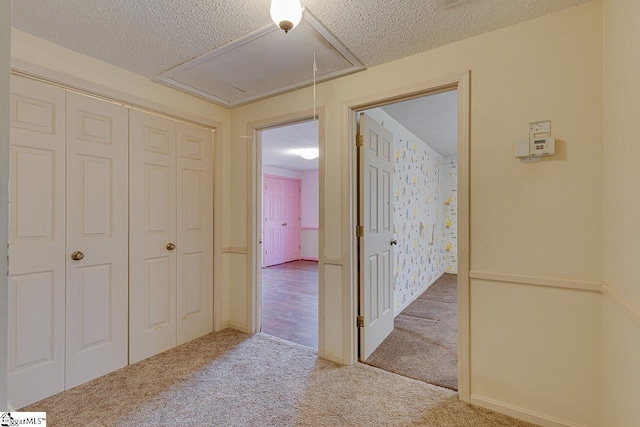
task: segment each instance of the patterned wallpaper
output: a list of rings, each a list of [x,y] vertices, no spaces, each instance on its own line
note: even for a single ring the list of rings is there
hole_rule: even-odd
[[[444,182],[445,186],[444,207],[444,266],[445,272],[450,273],[457,274],[457,157],[446,157],[444,160]]]
[[[394,270],[395,287],[394,300],[396,313],[441,276],[444,271],[443,205],[444,188],[440,188],[444,166],[444,158],[415,137],[413,140],[397,138],[394,133],[394,149],[395,153],[394,172],[394,229],[397,234],[398,244],[395,249]]]

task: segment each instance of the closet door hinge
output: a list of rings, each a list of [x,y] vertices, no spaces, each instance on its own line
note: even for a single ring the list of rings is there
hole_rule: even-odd
[[[364,146],[364,136],[362,135],[356,135],[356,145],[357,147],[361,147]]]
[[[356,226],[356,236],[359,237],[364,237],[364,226]]]
[[[359,315],[358,317],[357,315],[357,327],[362,328],[364,327],[364,316]]]

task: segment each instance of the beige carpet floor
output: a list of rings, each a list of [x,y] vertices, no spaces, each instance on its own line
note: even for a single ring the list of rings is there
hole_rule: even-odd
[[[452,274],[444,274],[396,317],[393,331],[364,363],[398,374],[457,391],[457,276]]]
[[[47,411],[48,426],[372,426],[529,426],[529,424],[461,402],[454,392],[400,376],[361,364],[342,366],[319,359],[313,350],[263,334],[249,335],[230,330],[225,330],[199,339],[24,408],[25,411]]]

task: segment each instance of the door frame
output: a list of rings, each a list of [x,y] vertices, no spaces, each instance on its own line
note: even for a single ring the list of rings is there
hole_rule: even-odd
[[[349,358],[348,363],[354,363],[358,356],[358,329],[357,325],[359,273],[358,268],[358,239],[354,230],[358,222],[358,171],[356,137],[357,129],[356,115],[361,111],[397,102],[456,89],[458,101],[457,109],[458,115],[458,197],[458,283],[457,287],[458,305],[458,394],[460,399],[466,402],[470,401],[470,293],[469,282],[470,260],[470,76],[470,70],[465,70],[421,83],[346,101],[342,105],[343,127],[343,140],[348,143],[348,159],[345,166],[345,176],[349,177],[347,209],[343,221],[343,228],[354,232],[345,233],[344,247],[349,259],[348,279],[351,284],[346,300],[343,329],[343,335]]]
[[[314,109],[300,111],[248,123],[246,128],[248,141],[247,165],[248,175],[247,181],[249,198],[247,217],[249,221],[247,236],[247,246],[248,252],[246,269],[249,275],[249,294],[247,300],[247,333],[255,333],[261,331],[262,265],[262,241],[260,233],[262,229],[262,150],[261,131],[270,128],[298,123],[313,120],[315,116],[318,121],[318,141],[319,155],[318,159],[319,189],[319,237],[318,260],[318,355],[323,358],[324,347],[324,274],[322,266],[324,262],[324,170],[324,142],[325,138],[324,121],[324,106],[319,106]]]

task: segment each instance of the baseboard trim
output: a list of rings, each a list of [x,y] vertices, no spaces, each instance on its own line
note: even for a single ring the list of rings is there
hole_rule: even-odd
[[[585,281],[569,279],[529,276],[517,275],[502,273],[487,272],[479,271],[470,271],[469,276],[471,279],[515,284],[536,286],[589,292],[602,293],[602,283],[594,281]]]
[[[218,329],[214,329],[214,332],[219,332],[226,329],[230,328],[229,321],[223,321],[225,322],[220,322]]]
[[[319,354],[319,357],[342,365],[345,365],[343,356],[330,352],[325,351],[321,354]]]
[[[324,257],[323,262],[325,265],[329,265],[342,266],[343,264],[343,260],[340,258],[338,258]]]
[[[228,322],[228,327],[231,329],[246,333],[249,333],[247,329],[246,325],[237,322],[231,321]]]
[[[488,409],[505,414],[518,419],[539,425],[543,427],[583,427],[582,425],[563,420],[520,408],[514,406],[477,395],[471,393],[470,403]]]
[[[640,310],[631,304],[627,301],[619,294],[607,283],[603,281],[602,284],[602,288],[603,294],[616,304],[636,325],[636,326],[640,327]]]
[[[310,261],[318,261],[318,258],[310,257],[301,257],[301,260]]]

